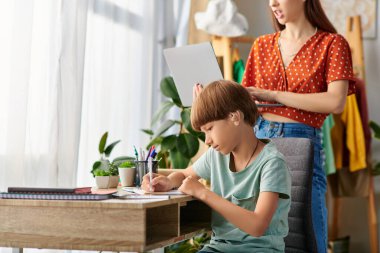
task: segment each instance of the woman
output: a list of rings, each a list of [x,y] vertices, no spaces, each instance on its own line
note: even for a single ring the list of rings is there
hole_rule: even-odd
[[[312,218],[317,244],[318,252],[327,252],[327,211],[325,202],[326,178],[323,168],[323,155],[320,129],[328,113],[341,113],[344,108],[347,95],[354,92],[354,86],[351,55],[348,43],[343,37],[337,34],[335,29],[326,16],[322,8],[319,0],[270,0],[269,4],[271,9],[276,33],[259,37],[254,43],[248,59],[242,84],[247,88],[252,98],[262,105],[260,110],[261,114],[255,127],[256,137],[261,138],[292,137],[302,137],[312,139],[314,144],[314,161],[312,199]]]

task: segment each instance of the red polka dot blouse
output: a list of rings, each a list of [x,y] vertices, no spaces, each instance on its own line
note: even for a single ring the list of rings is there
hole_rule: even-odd
[[[319,31],[306,42],[295,56],[287,68],[285,69],[282,62],[278,41],[280,32],[262,36],[255,40],[248,58],[242,85],[246,87],[253,86],[264,89],[301,93],[311,93],[326,92],[329,84],[334,81],[341,80],[349,80],[349,94],[355,93],[354,79],[351,54],[349,46],[346,40],[340,34],[334,34],[322,31]],[[310,112],[295,108],[285,106],[283,107],[260,107],[261,112],[267,112],[286,117],[305,124],[318,128],[322,127],[324,120],[328,114]]]

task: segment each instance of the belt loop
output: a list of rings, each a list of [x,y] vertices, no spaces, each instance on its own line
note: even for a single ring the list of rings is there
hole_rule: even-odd
[[[262,122],[262,118],[263,117],[259,116],[256,121],[256,125],[259,129]]]
[[[284,123],[279,123],[278,126],[277,132],[277,136],[278,136],[282,137],[283,135],[283,131]]]

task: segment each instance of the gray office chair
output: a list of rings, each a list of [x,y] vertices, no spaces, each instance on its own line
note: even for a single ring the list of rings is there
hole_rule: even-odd
[[[289,223],[289,233],[285,240],[285,253],[304,253],[317,252],[316,243],[312,224],[311,211],[311,195],[312,183],[313,161],[313,144],[310,139],[300,138],[275,138],[271,140],[276,144],[277,148],[284,156],[290,171],[292,181],[291,190],[291,204],[288,221]]]

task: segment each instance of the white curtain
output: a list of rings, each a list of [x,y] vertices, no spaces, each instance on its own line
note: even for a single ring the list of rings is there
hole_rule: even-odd
[[[23,1],[0,1],[0,29],[1,33],[0,44],[0,164],[0,190],[5,190],[8,185],[30,185],[53,186],[57,185],[59,180],[58,151],[58,86],[58,80],[61,34],[60,23],[61,1],[32,1],[27,0]]]
[[[89,173],[92,167],[93,162],[99,158],[98,145],[101,136],[105,131],[109,131],[108,143],[121,139],[121,143],[114,148],[111,158],[122,155],[134,155],[133,146],[145,148],[149,141],[148,136],[141,131],[142,128],[149,128],[152,115],[159,106],[162,100],[159,84],[163,76],[168,75],[166,64],[163,58],[162,50],[167,47],[175,46],[175,41],[184,41],[187,34],[187,20],[180,22],[183,16],[188,16],[191,1],[175,0],[153,0],[131,1],[90,1],[87,22],[87,36],[86,40],[82,111],[78,173],[78,184],[90,185],[95,182]]]
[[[99,156],[97,152],[99,139],[105,131],[109,131],[109,141],[122,140],[115,148],[111,158],[120,155],[133,155],[132,146],[143,147],[149,142],[148,137],[139,130],[149,128],[152,115],[163,99],[159,91],[159,82],[168,72],[162,54],[162,48],[186,44],[187,24],[190,0],[80,0],[53,0],[49,1],[37,0],[0,0],[0,179],[0,191],[6,191],[8,186],[29,186],[52,187],[91,186],[95,184],[90,172],[93,163]],[[0,248],[1,253],[10,252],[10,249]]]

